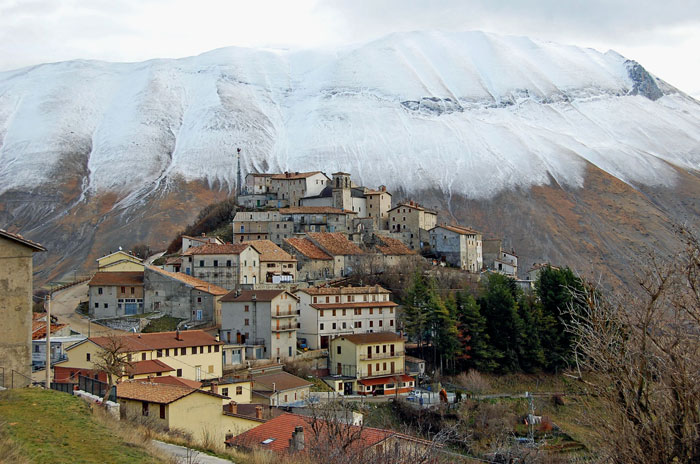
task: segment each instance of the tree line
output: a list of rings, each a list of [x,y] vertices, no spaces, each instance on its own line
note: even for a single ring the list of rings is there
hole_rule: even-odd
[[[571,365],[574,340],[566,328],[579,307],[586,302],[580,301],[584,283],[568,268],[559,269],[546,266],[540,273],[533,292],[524,292],[511,277],[491,273],[475,291],[464,289],[443,295],[435,279],[421,272],[414,274],[403,299],[403,323],[408,336],[417,342],[424,356],[431,355],[433,364],[444,373],[455,373],[475,369],[482,372],[510,373],[515,372],[555,372]]]

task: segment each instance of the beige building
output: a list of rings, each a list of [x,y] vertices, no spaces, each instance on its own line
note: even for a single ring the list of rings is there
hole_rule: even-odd
[[[391,210],[392,198],[391,194],[387,191],[385,186],[381,185],[378,190],[369,190],[365,191],[367,210],[367,216],[374,218],[378,229],[389,229],[389,211]]]
[[[310,388],[313,384],[306,380],[300,378],[282,370],[282,365],[266,369],[265,373],[253,375],[253,400],[257,403],[273,406],[303,406],[310,394]]]
[[[222,312],[222,320],[220,332],[221,338],[227,342],[244,345],[246,349],[245,359],[272,359],[278,362],[296,357],[297,336],[298,297],[284,290],[244,290],[242,291],[233,291],[221,298]]]
[[[181,250],[180,254],[184,254],[188,250],[191,248],[208,244],[223,244],[223,241],[217,237],[207,236],[203,233],[201,236],[197,237],[185,235],[181,235]]]
[[[248,244],[235,243],[233,244],[209,244],[191,248],[183,254],[183,269],[186,274],[229,290],[240,284],[259,283],[260,275],[260,252]]]
[[[221,403],[229,400],[224,395],[191,387],[133,380],[120,383],[117,387],[117,398],[120,405],[120,413],[124,417],[136,420],[140,419],[169,431],[183,432],[191,436],[193,440],[202,444],[209,440],[219,445],[223,444],[225,439],[242,433],[265,422],[257,419],[236,414],[227,413]]]
[[[326,175],[319,171],[312,172],[287,172],[280,174],[276,174],[270,177],[270,182],[269,191],[277,195],[277,199],[280,200],[288,206],[301,206],[301,199],[307,196],[314,196],[321,192],[330,181]]]
[[[140,374],[154,374],[169,375],[173,373],[177,377],[198,381],[209,379],[219,379],[222,375],[222,363],[221,346],[224,344],[214,337],[201,330],[130,334],[118,336],[117,339],[123,351],[129,353],[129,361],[134,364],[145,361],[158,361],[158,363],[150,363],[139,370]],[[112,343],[111,337],[103,336],[89,338],[66,349],[68,360],[56,364],[54,368],[56,381],[66,381],[76,378],[78,373],[92,377],[96,375],[102,380],[106,380],[106,376],[97,371],[94,363],[104,351],[103,347],[109,348]],[[131,375],[135,375],[136,371],[125,371],[122,378],[127,378]]]
[[[31,377],[32,353],[31,355],[32,339],[33,253],[47,251],[44,247],[21,236],[0,229],[0,319],[2,323],[0,330],[0,365],[4,370],[4,378],[0,378],[0,385],[9,388],[23,387],[29,384]],[[13,372],[19,373],[13,377]]]
[[[431,249],[435,254],[446,262],[451,265],[470,272],[475,273],[481,272],[483,267],[482,242],[482,233],[466,227],[442,224],[430,230],[430,235]]]
[[[329,366],[331,374],[354,378],[352,391],[361,394],[385,395],[407,393],[415,388],[415,379],[405,374],[404,342],[403,338],[393,332],[380,332],[363,334],[343,335],[331,340],[329,351]],[[341,393],[347,394],[349,388],[344,383]]]
[[[310,349],[327,349],[332,339],[342,334],[355,334],[390,331],[396,330],[396,309],[398,305],[390,300],[391,292],[377,285],[360,287],[324,287],[300,289],[296,294],[299,299],[300,321],[299,338],[305,338]]]
[[[437,213],[433,211],[428,210],[414,202],[410,201],[405,203],[400,204],[388,211],[388,229],[393,233],[400,234],[397,236],[412,249],[420,250],[423,243],[429,243],[429,231],[437,225]]]
[[[98,271],[88,283],[89,311],[91,317],[98,319],[117,317],[139,314],[144,314],[144,276],[143,265],[140,271]]]
[[[126,252],[120,250],[97,259],[98,268],[98,272],[143,272],[144,267],[143,260]]]

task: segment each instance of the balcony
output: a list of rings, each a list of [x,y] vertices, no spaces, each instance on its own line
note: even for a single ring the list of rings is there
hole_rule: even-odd
[[[364,361],[371,360],[377,360],[391,358],[400,357],[404,356],[404,351],[396,351],[393,353],[388,352],[386,353],[372,353],[370,356],[366,353],[360,355],[360,360]]]
[[[361,379],[370,379],[374,378],[391,376],[396,375],[401,375],[405,374],[405,369],[401,368],[402,369],[395,369],[394,372],[387,371],[387,372],[383,371],[377,372],[372,371],[372,375],[367,375],[367,371],[360,371],[360,375],[356,378]]]
[[[273,311],[271,315],[273,319],[274,318],[281,318],[294,317],[298,315],[296,310],[288,311]]]
[[[297,330],[297,326],[296,323],[292,324],[293,323],[288,323],[284,324],[279,324],[275,326],[272,327],[272,332],[278,332],[293,331]]]

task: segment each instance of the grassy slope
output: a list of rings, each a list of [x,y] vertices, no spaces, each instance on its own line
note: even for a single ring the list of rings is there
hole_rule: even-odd
[[[64,393],[34,389],[23,389],[10,391],[0,392],[0,442],[4,441],[7,454],[3,456],[4,451],[0,451],[0,462],[22,462],[22,459],[13,456],[9,453],[17,452],[29,462],[58,464],[103,462],[116,463],[150,463],[163,462],[149,453],[142,445],[128,442],[106,423],[102,423],[93,416],[87,403]],[[15,449],[10,451],[10,443],[15,445]]]

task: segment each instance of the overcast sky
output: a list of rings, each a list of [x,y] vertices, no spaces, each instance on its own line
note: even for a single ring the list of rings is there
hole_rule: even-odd
[[[696,97],[700,95],[700,0],[452,0],[436,1],[399,0],[99,0],[0,0],[0,71],[39,63],[84,58],[118,61],[138,61],[156,57],[183,57],[226,46],[301,48],[332,47],[365,42],[392,32],[418,30],[481,30],[505,34],[526,35],[535,38],[591,47],[604,51],[614,49],[628,58],[637,60],[651,72]]]

